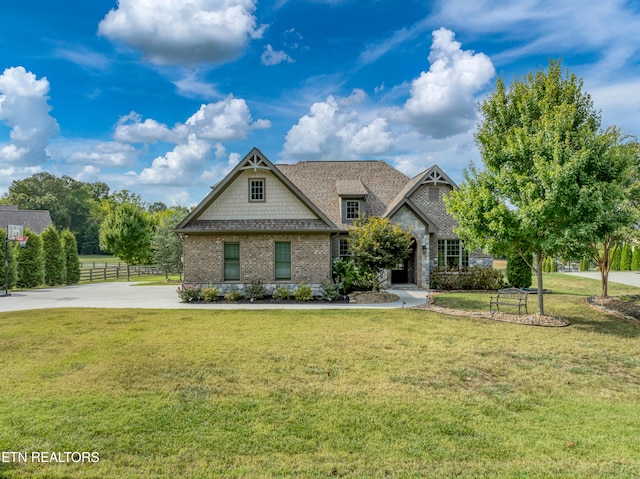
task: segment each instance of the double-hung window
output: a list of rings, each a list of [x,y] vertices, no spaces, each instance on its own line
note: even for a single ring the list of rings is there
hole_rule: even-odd
[[[291,280],[291,242],[275,242],[275,281]]]
[[[350,221],[358,219],[360,215],[360,200],[344,200],[345,205],[344,208],[344,216],[345,220]]]
[[[443,239],[438,241],[438,264],[450,268],[459,268],[468,266],[468,253],[464,247],[463,243],[458,239]]]
[[[239,243],[224,243],[224,281],[236,281],[240,280],[240,247]]]

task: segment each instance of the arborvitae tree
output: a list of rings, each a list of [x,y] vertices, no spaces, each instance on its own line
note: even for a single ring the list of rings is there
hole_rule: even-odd
[[[57,229],[52,224],[43,231],[41,237],[43,245],[44,266],[45,276],[45,284],[52,286],[63,284],[65,281],[65,259],[63,247]]]
[[[612,250],[610,256],[611,267],[610,268],[611,271],[620,271],[621,265],[622,246],[618,244]]]
[[[5,291],[5,285],[7,290],[14,288],[16,284],[17,274],[17,265],[15,247],[15,242],[11,241],[6,245],[6,249],[8,253],[8,270],[6,267],[5,262],[5,244],[0,249],[1,280],[0,282],[3,292]],[[6,240],[7,235],[6,230],[0,228],[0,237]],[[6,284],[6,277],[8,273],[8,284]]]
[[[529,288],[532,283],[532,271],[529,265],[534,263],[533,262],[532,254],[525,260],[520,253],[513,253],[508,256],[507,261],[507,270],[506,268],[507,279],[510,285],[517,288]]]
[[[76,237],[70,230],[67,229],[62,232],[61,239],[64,252],[65,262],[65,284],[77,284],[80,279],[80,265]]]
[[[589,258],[587,257],[583,257],[580,263],[580,271],[589,271]]]
[[[636,271],[640,271],[640,247],[636,246],[634,249],[632,257],[631,270]]]
[[[629,242],[625,242],[624,246],[622,249],[621,257],[620,266],[621,271],[630,271],[631,269],[632,258],[633,254],[631,246]]]
[[[23,234],[29,238],[24,247],[19,247],[17,251],[17,286],[23,288],[34,288],[43,284],[45,279],[44,266],[44,259],[42,241],[39,235],[29,229],[25,229]]]

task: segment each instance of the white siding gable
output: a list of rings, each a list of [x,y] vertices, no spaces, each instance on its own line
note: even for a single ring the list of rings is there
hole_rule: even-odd
[[[239,220],[262,219],[318,219],[316,215],[299,199],[274,175],[266,169],[258,169],[257,171],[249,170],[242,171],[228,187],[198,217],[202,220]],[[249,178],[265,178],[265,201],[259,202],[249,202]]]

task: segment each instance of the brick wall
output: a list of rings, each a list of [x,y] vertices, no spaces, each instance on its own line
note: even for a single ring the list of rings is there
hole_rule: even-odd
[[[331,277],[331,266],[330,235],[326,234],[233,235],[204,235],[190,234],[185,238],[184,257],[184,281],[188,283],[241,284],[257,281],[270,284],[275,282],[275,265],[274,250],[276,241],[291,241],[291,280],[277,283],[288,284],[298,284],[302,282],[309,284],[319,284]],[[225,282],[223,276],[225,242],[235,242],[240,244],[240,280],[236,282]]]

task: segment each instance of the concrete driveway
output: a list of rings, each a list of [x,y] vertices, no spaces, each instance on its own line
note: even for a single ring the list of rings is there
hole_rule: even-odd
[[[412,307],[426,302],[426,290],[387,290],[400,296],[400,300],[392,303],[376,304],[369,305],[321,302],[286,304],[253,304],[247,303],[225,304],[221,303],[199,304],[189,304],[181,303],[176,292],[177,285],[167,286],[136,286],[136,283],[115,282],[111,283],[99,283],[11,292],[11,296],[0,298],[0,312],[55,308],[132,308],[155,309],[283,309],[308,309],[331,308],[335,309],[390,308]]]
[[[608,279],[609,283],[617,283],[632,286],[640,287],[640,272],[618,271],[611,271]],[[588,272],[578,272],[564,273],[564,274],[590,278],[600,281],[601,279],[599,271],[590,271]]]

